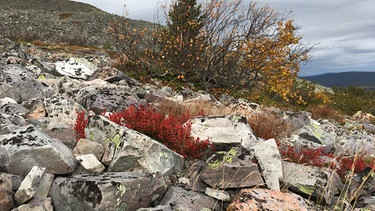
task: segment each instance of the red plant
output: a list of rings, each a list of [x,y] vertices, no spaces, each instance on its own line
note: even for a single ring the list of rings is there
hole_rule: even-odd
[[[369,167],[373,169],[374,168],[373,161],[369,164],[367,164],[364,160],[364,158],[346,157],[340,157],[342,158],[337,158],[337,159],[340,164],[339,168],[337,168],[337,172],[341,178],[344,178],[347,172],[352,171],[352,170],[356,173],[362,172],[365,168]]]
[[[334,160],[330,163],[324,163],[320,157],[325,156],[330,158],[334,158],[332,153],[324,153],[324,148],[308,149],[310,148],[301,148],[295,149],[297,148],[291,146],[287,146],[278,142],[280,152],[283,159],[287,159],[293,162],[301,164],[306,164],[315,166],[320,167],[326,166],[332,169],[336,170],[337,174],[343,179],[345,179],[346,172],[353,171],[356,173],[360,173],[366,168],[370,168],[375,172],[375,158],[371,158],[369,162],[363,157],[336,157],[335,160],[338,164],[338,166],[335,165]]]
[[[77,137],[76,141],[77,141],[81,138],[86,138],[84,130],[85,129],[87,125],[89,120],[85,118],[85,112],[83,109],[80,113],[77,109],[76,111],[77,115],[76,122],[74,125],[74,128],[76,139]]]
[[[325,164],[320,157],[325,156],[331,158],[333,158],[333,154],[329,153],[325,154],[324,152],[324,148],[317,148],[313,149],[307,148],[295,148],[291,146],[279,146],[280,150],[280,152],[283,158],[286,158],[293,162],[301,164],[307,164],[319,167],[321,167]]]
[[[209,141],[207,140],[195,140],[190,136],[191,128],[191,123],[187,121],[192,117],[188,112],[179,117],[172,116],[166,117],[153,108],[148,104],[146,105],[141,105],[137,107],[131,106],[119,112],[107,115],[108,119],[116,123],[138,131],[162,143],[172,150],[180,154],[189,159],[192,159],[201,157],[202,153],[208,149]]]

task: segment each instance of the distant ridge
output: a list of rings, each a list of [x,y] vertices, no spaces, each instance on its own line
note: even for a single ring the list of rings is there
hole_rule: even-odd
[[[74,1],[66,0],[21,0],[23,1],[15,0],[0,0],[0,4],[3,9],[10,9],[33,10],[38,10],[53,11],[76,12],[99,12],[103,10],[101,10],[89,4]]]
[[[375,72],[345,72],[341,73],[329,73],[313,76],[299,77],[306,80],[312,81],[327,87],[343,87],[354,86],[363,88],[368,89],[375,89]]]
[[[48,43],[66,43],[70,45],[94,46],[111,49],[115,46],[111,45],[114,41],[109,30],[109,24],[123,21],[122,17],[108,13],[89,4],[67,0],[0,0],[0,36],[15,40],[32,41],[39,40]],[[128,19],[129,23],[136,29],[148,28],[154,24],[148,22]]]

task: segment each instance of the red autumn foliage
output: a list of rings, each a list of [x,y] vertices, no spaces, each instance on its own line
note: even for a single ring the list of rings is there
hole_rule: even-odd
[[[293,162],[301,164],[307,164],[319,167],[322,167],[324,163],[321,158],[322,156],[326,156],[330,158],[334,158],[332,153],[325,154],[324,152],[324,148],[318,148],[314,149],[306,148],[302,148],[302,147],[297,149],[291,146],[282,146],[280,152],[283,158],[286,158]]]
[[[370,168],[374,170],[374,158],[372,158],[370,163],[365,162],[365,159],[360,157],[354,158],[356,157],[340,157],[342,158],[337,158],[340,164],[340,167],[336,170],[340,177],[344,178],[347,172],[352,171],[352,169],[355,173],[359,173],[361,172],[366,168]]]
[[[88,123],[88,118],[85,118],[85,113],[83,109],[80,113],[77,109],[76,111],[77,115],[76,122],[74,125],[75,137],[76,135],[77,141],[81,138],[86,138],[84,130],[86,127]]]
[[[305,148],[299,148],[297,149],[291,146],[288,146],[278,143],[281,155],[283,159],[288,159],[289,161],[301,164],[306,164],[321,167],[325,166],[335,170],[340,177],[344,179],[347,172],[352,171],[356,173],[360,173],[366,168],[370,168],[375,172],[375,158],[371,158],[370,161],[366,161],[366,158],[362,157],[334,157],[332,153],[324,153],[324,148],[317,148],[313,149]],[[331,163],[324,163],[321,157],[324,156],[334,159]],[[337,161],[338,165],[337,167],[334,161]]]
[[[200,158],[203,152],[208,150],[209,140],[201,140],[190,137],[191,124],[188,120],[192,117],[188,112],[179,117],[172,116],[166,117],[147,104],[148,105],[140,105],[139,107],[131,106],[119,112],[113,113],[108,116],[108,119],[116,123],[138,131],[162,143],[174,151],[189,159]]]

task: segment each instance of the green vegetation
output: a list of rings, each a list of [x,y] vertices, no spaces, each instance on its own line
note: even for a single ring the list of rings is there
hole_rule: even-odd
[[[127,18],[112,24],[111,31],[116,41],[114,45],[126,56],[116,67],[130,76],[145,82],[153,80],[159,80],[164,84],[177,90],[181,87],[187,87],[193,90],[206,90],[218,98],[223,94],[230,94],[237,98],[244,98],[264,105],[277,107],[295,111],[306,110],[311,111],[314,118],[325,118],[343,123],[343,115],[352,115],[359,110],[374,114],[375,107],[374,92],[353,87],[343,88],[336,88],[332,91],[315,83],[297,78],[301,63],[309,59],[309,52],[312,47],[304,45],[298,32],[298,27],[294,25],[293,20],[287,18],[288,14],[278,12],[266,5],[261,7],[255,3],[251,3],[244,9],[242,0],[220,3],[216,0],[202,5],[195,0],[173,0],[170,8],[162,7],[163,13],[167,21],[165,26],[156,24],[144,25],[144,29]]]
[[[331,107],[339,111],[344,114],[352,115],[358,111],[361,111],[366,113],[370,113],[375,115],[375,90],[371,90],[350,86],[352,87],[334,88],[334,92],[335,94],[331,96],[332,100]]]
[[[114,44],[125,56],[120,69],[131,76],[135,76],[139,79],[148,80],[157,78],[172,86],[189,85],[197,89],[202,89],[217,95],[237,90],[266,92],[276,96],[284,101],[297,98],[296,103],[303,104],[302,98],[293,89],[300,67],[300,63],[308,60],[311,47],[302,43],[302,37],[298,32],[299,27],[294,24],[293,20],[288,18],[288,13],[281,13],[266,5],[260,6],[253,2],[245,6],[243,0],[224,1],[216,0],[200,4],[195,0],[174,0],[168,10],[164,5],[164,14],[167,21],[166,26],[155,25],[141,29],[137,28],[127,19],[112,24],[110,29],[115,40]]]

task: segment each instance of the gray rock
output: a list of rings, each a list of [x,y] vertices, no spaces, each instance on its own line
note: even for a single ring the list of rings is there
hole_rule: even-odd
[[[201,173],[205,166],[207,165],[206,162],[205,162],[201,160],[196,160],[190,164],[187,173],[187,175],[189,179],[188,187],[193,191],[200,192],[205,192],[207,185],[203,180],[201,176]]]
[[[3,173],[4,174],[5,174],[11,179],[12,183],[12,191],[17,191],[19,188],[21,184],[24,179],[24,177],[23,176],[11,174]]]
[[[80,111],[82,110],[82,106],[77,103],[67,99],[60,95],[54,95],[48,98],[44,98],[44,105],[46,112],[47,117],[45,117],[47,128],[50,130],[55,130],[65,128],[71,128],[75,123],[75,121],[77,117],[77,112],[75,111]]]
[[[100,79],[96,79],[92,81],[82,82],[79,87],[73,89],[69,88],[65,88],[66,95],[71,96],[69,97],[82,105],[88,110],[92,110],[99,113],[105,110],[112,112],[117,112],[122,110],[132,105],[139,105],[144,102],[138,98],[136,94],[128,91],[128,87],[114,85]]]
[[[227,106],[228,110],[230,110],[240,114],[244,115],[248,118],[255,112],[259,112],[260,110],[260,105],[257,104],[252,102],[249,103],[247,100],[243,99],[238,99],[238,102],[236,102]]]
[[[112,171],[116,172],[123,171],[142,171],[148,173],[154,173],[159,172],[165,175],[171,174],[183,168],[184,158],[180,155],[172,151],[162,144],[154,140],[149,137],[138,132],[116,124],[102,116],[98,115],[91,118],[88,126],[86,129],[86,136],[92,140],[104,144],[107,142],[114,142],[116,150],[114,157],[109,167],[108,171]]]
[[[283,177],[283,172],[281,158],[275,139],[271,139],[266,141],[258,143],[250,148],[254,150],[254,154],[262,170],[262,174],[266,182],[268,188],[274,190],[280,191],[279,179]]]
[[[368,122],[375,121],[375,116],[370,113],[366,113],[361,111],[358,111],[351,117],[355,120],[361,122]]]
[[[58,140],[52,139],[47,135],[32,125],[28,125],[14,131],[10,134],[0,135],[0,146],[6,149],[9,155],[9,159],[8,172],[13,174],[26,175],[31,170],[32,166],[46,167],[46,172],[54,174],[68,174],[75,170],[77,164],[72,151]]]
[[[243,154],[239,153],[234,148],[229,151],[224,153],[220,152],[217,153],[208,160],[208,165],[204,167],[203,171],[201,176],[204,182],[213,188],[225,189],[230,188],[238,188],[259,186],[263,186],[264,182],[260,173],[259,173],[257,164],[253,163],[251,157]]]
[[[76,157],[77,159],[83,167],[85,169],[91,173],[101,173],[103,172],[105,168],[103,164],[99,162],[99,161],[94,154],[87,154],[83,155],[80,155]]]
[[[5,148],[1,147],[0,148],[0,172],[6,172],[7,170],[7,168],[9,164],[9,157],[8,153]]]
[[[365,195],[361,197],[360,198],[357,202],[356,205],[362,208],[358,209],[358,211],[365,210],[375,210],[375,196],[372,195],[372,194],[369,194]]]
[[[310,122],[311,118],[309,113],[307,112],[301,111],[303,112],[291,112],[287,111],[283,113],[283,118],[284,120],[287,124],[286,134],[290,134],[296,131],[306,125],[310,124]]]
[[[365,169],[365,170],[357,174],[358,173],[353,173],[350,177],[346,177],[348,181],[347,183],[349,183],[348,186],[349,186],[347,194],[348,196],[348,200],[349,202],[353,202],[356,200],[364,201],[366,199],[367,201],[371,199],[368,194],[372,194],[375,190],[375,177],[374,173],[369,170],[371,169]],[[363,196],[364,198],[361,197]]]
[[[230,195],[226,192],[222,190],[214,189],[207,187],[205,191],[205,194],[211,197],[221,201],[230,201]]]
[[[85,80],[89,78],[98,68],[97,66],[83,58],[69,58],[68,60],[64,61],[60,61],[56,62],[55,67],[57,71],[58,72],[63,75],[75,78],[83,79]]]
[[[102,163],[108,166],[112,163],[114,156],[115,155],[116,147],[115,143],[112,142],[108,142],[104,144],[104,154],[101,160]]]
[[[45,171],[45,168],[41,168],[37,166],[33,166],[29,173],[27,174],[25,178],[22,182],[20,187],[15,194],[14,197],[18,204],[22,204],[31,199],[37,191],[41,182],[41,179]]]
[[[75,147],[74,148],[74,155],[76,156],[90,154],[94,154],[97,159],[100,160],[102,157],[104,153],[104,148],[102,144],[89,140],[80,138],[82,139],[80,139],[78,140]]]
[[[143,174],[128,172],[110,172],[99,175],[77,175],[69,177],[60,177],[56,178],[52,186],[50,193],[54,203],[54,207],[56,211],[61,211],[112,210],[136,210],[143,207],[150,207],[154,201],[158,200],[164,194],[167,189],[167,186],[163,177],[159,175]]]
[[[0,210],[5,210],[3,211],[10,210],[12,207],[14,202],[13,201],[13,194],[14,194],[12,190],[12,181],[9,175],[8,175],[4,173],[0,173]]]
[[[24,204],[12,210],[13,211],[53,211],[53,207],[52,200],[51,198],[44,198],[42,199],[38,199],[28,203],[29,204]]]
[[[365,130],[370,133],[375,133],[375,125],[370,123],[365,122],[363,125],[364,130]]]
[[[44,199],[48,197],[48,192],[49,194],[50,189],[55,177],[53,174],[51,174],[44,172],[40,180],[40,184],[36,192],[33,197],[33,202],[34,200],[36,201],[40,199]]]
[[[11,98],[7,97],[0,99],[0,106],[2,106],[6,104],[17,104],[17,101]]]
[[[338,157],[341,156],[346,156],[351,157],[360,154],[365,157],[368,156],[370,157],[374,155],[375,149],[375,137],[372,135],[364,131],[355,130],[343,135],[339,137],[335,144],[336,148],[334,154],[334,156]]]
[[[330,169],[326,168],[320,168],[312,166],[304,166],[299,164],[287,162],[283,161],[283,176],[282,181],[286,187],[295,192],[300,194],[304,194],[316,200],[324,200],[328,204],[333,205],[336,201],[335,196],[340,193],[343,189],[343,184],[340,178],[336,172]]]
[[[296,135],[298,135],[300,139],[301,138],[306,140],[305,142],[307,146],[318,145],[326,145],[333,144],[337,137],[337,136],[334,125],[326,121],[324,126],[318,122],[312,119],[310,119],[310,123],[305,125],[301,128],[293,133],[291,134]]]
[[[24,115],[28,113],[30,111],[21,105],[16,103],[11,103],[1,104],[0,102],[0,113],[1,113],[9,115],[15,115],[13,114],[20,115]]]
[[[173,211],[171,207],[168,205],[158,205],[158,206],[151,208],[141,208],[136,211]]]
[[[232,115],[234,116],[214,116],[198,117],[192,120],[191,131],[191,136],[203,140],[209,139],[211,143],[215,146],[215,149],[219,150],[223,150],[231,146],[241,145],[246,148],[258,142],[257,137],[253,133],[250,127],[247,122],[246,117],[242,116]]]
[[[35,75],[34,75],[28,70],[18,66],[14,65],[9,65],[4,69],[0,69],[0,98],[9,97],[15,100],[19,103],[25,100],[33,98],[42,98],[53,94],[53,89],[46,84],[35,79]]]
[[[216,200],[212,199],[212,198],[201,193],[197,193],[192,191],[188,191],[180,187],[172,187],[174,186],[170,187],[165,195],[159,204],[162,205],[167,205],[171,206],[172,210],[186,211],[197,210],[217,210],[218,208],[215,209],[216,204],[217,206]]]

